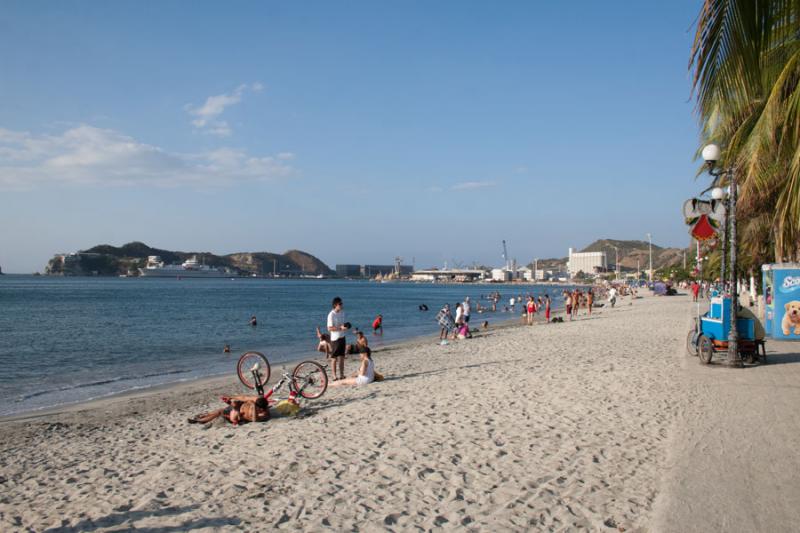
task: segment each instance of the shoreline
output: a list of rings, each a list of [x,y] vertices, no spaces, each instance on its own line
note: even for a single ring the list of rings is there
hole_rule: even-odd
[[[206,388],[215,390],[232,381],[244,393],[248,390],[240,384],[236,376],[235,365],[237,359],[233,359],[230,373],[207,376],[181,381],[164,383],[132,389],[103,396],[35,409],[0,416],[0,427],[7,423],[32,420],[62,414],[102,408],[129,400],[146,398],[177,392],[186,389],[192,392],[196,389]],[[383,346],[374,352],[377,357],[399,350],[431,345],[438,336],[437,332],[423,335],[418,335],[405,339],[399,339]],[[291,367],[304,360],[313,360],[324,364],[325,360],[319,352],[313,352],[307,357],[300,357],[275,364],[268,385],[274,384],[277,380],[278,372],[276,368]],[[490,331],[500,330],[521,325],[519,318],[508,318],[490,327]],[[551,313],[553,317],[563,315],[563,309]],[[478,328],[478,336],[485,332]],[[353,361],[353,357],[347,359]]]
[[[524,326],[515,319],[468,339],[438,346],[438,335],[407,341],[375,353],[375,366],[387,379],[364,387],[332,387],[318,400],[303,402],[299,416],[234,427],[218,419],[206,425],[187,425],[186,418],[222,405],[217,396],[234,392],[236,376],[172,387],[5,421],[0,432],[0,467],[4,487],[0,525],[5,530],[60,530],[165,528],[350,530],[368,523],[387,529],[484,529],[491,530],[647,528],[667,453],[667,433],[675,418],[677,352],[683,349],[686,298],[662,299],[644,297],[633,303],[559,324]]]

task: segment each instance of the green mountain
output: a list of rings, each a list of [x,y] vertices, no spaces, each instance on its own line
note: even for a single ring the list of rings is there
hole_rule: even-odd
[[[210,252],[187,252],[166,250],[151,247],[141,242],[131,242],[118,247],[106,244],[98,245],[75,254],[54,256],[49,262],[45,270],[48,275],[136,275],[139,268],[144,266],[148,256],[158,255],[167,264],[177,264],[195,256],[205,264],[213,267],[228,268],[242,275],[260,275],[279,274],[283,276],[316,275],[329,276],[335,274],[326,264],[311,254],[297,250],[291,250],[281,254],[266,252],[242,252],[219,256]]]

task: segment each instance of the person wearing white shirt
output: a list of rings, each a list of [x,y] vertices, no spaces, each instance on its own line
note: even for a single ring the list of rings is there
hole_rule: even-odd
[[[466,296],[465,300],[463,303],[463,308],[464,322],[469,323],[471,310],[470,297]]]
[[[346,350],[346,342],[345,333],[350,327],[343,310],[343,303],[341,297],[335,297],[332,302],[332,309],[329,313],[327,319],[327,329],[330,333],[331,341],[331,356],[333,359],[333,380],[344,379],[344,362]]]

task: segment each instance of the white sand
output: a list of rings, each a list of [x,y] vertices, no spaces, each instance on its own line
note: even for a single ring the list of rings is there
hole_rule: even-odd
[[[186,417],[221,404],[216,399],[220,392],[235,392],[233,369],[227,387],[195,385],[116,402],[106,409],[93,406],[26,420],[0,423],[0,532],[27,529],[63,531],[145,529],[167,531],[231,529],[356,530],[466,529],[487,531],[524,530],[627,530],[648,529],[667,454],[667,437],[680,405],[679,382],[687,313],[687,298],[644,298],[572,323],[506,329],[440,348],[434,340],[375,355],[377,368],[388,376],[387,381],[361,388],[330,389],[320,401],[305,403],[305,416],[234,428],[218,421],[206,427],[186,425]]]

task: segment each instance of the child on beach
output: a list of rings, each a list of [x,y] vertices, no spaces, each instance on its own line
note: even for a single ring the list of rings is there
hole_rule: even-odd
[[[376,318],[374,320],[372,324],[373,330],[373,334],[377,335],[379,330],[380,330],[380,335],[382,335],[383,334],[382,315],[378,314]]]
[[[594,294],[592,288],[590,287],[587,291],[586,295],[586,299],[589,317],[592,313],[593,302],[594,298]]]

